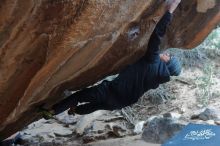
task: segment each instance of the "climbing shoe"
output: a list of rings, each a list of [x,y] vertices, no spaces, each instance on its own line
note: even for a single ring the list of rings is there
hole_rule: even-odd
[[[53,115],[54,117],[54,112],[52,111],[50,111],[46,109],[40,108],[39,110],[39,114],[45,119],[47,120],[51,119],[55,119],[54,118]]]
[[[72,107],[68,110],[68,114],[71,115],[73,115],[74,116],[76,111],[76,107],[74,107],[76,106]]]

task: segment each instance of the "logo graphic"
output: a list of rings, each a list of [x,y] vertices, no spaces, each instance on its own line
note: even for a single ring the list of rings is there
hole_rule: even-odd
[[[206,130],[195,131],[191,131],[185,135],[184,140],[190,140],[194,141],[199,140],[206,140],[210,139],[215,136],[217,135],[211,130],[213,129],[204,129]]]

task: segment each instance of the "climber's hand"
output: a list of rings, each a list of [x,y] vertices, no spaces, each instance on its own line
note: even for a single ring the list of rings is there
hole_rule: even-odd
[[[171,13],[173,13],[178,6],[181,1],[182,0],[166,0],[167,6],[168,11]]]
[[[164,53],[160,54],[160,59],[166,63],[170,61],[170,57],[171,58],[169,53]]]

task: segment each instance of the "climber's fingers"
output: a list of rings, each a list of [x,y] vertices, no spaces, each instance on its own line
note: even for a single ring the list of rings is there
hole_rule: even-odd
[[[166,1],[167,5],[167,8],[170,13],[173,13],[178,6],[181,1],[182,0],[168,0]]]

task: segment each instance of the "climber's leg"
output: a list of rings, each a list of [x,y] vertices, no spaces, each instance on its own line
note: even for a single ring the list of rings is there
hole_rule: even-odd
[[[72,115],[77,114],[82,115],[89,114],[95,111],[100,110],[110,110],[110,111],[123,108],[121,106],[113,105],[108,105],[105,103],[87,103],[85,104],[79,105],[75,107],[71,107],[69,111],[68,110],[68,114]]]
[[[54,112],[54,114],[58,114],[61,113],[71,107],[75,107],[80,101],[80,103],[85,102],[96,102],[97,99],[95,95],[96,95],[97,89],[95,88],[97,88],[95,85],[94,87],[88,88],[86,88],[71,95],[65,99],[58,103],[53,106],[52,109]]]
[[[96,86],[90,87],[91,88],[86,88],[73,94],[60,102],[54,105],[52,108],[54,112],[54,114],[58,114],[68,109],[68,108],[77,106],[78,103],[82,103],[87,102],[93,104],[97,104],[105,102],[106,98],[106,97],[108,94],[108,81],[103,81],[102,83]]]
[[[72,108],[67,112],[70,114],[77,114],[82,115],[89,114],[95,111],[100,110],[104,110],[105,108],[103,104],[99,103],[100,104],[92,103],[88,103],[81,105],[75,107],[77,108],[73,109]]]

